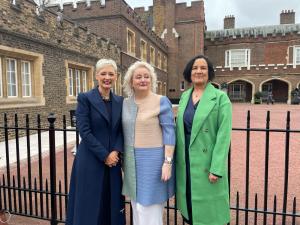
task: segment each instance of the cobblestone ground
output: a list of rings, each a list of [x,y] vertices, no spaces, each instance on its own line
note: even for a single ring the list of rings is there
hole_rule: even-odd
[[[286,124],[286,115],[287,111],[291,111],[291,129],[296,129],[300,130],[300,106],[280,104],[272,105],[233,104],[233,127],[238,128],[246,128],[247,109],[251,111],[251,121],[250,126],[254,128],[265,128],[267,111],[270,110],[271,116],[270,128],[285,128]],[[285,133],[279,133],[270,133],[268,191],[268,207],[269,211],[273,211],[273,203],[275,194],[277,198],[277,210],[282,210],[283,200],[284,173],[285,159]],[[250,132],[250,163],[249,204],[250,208],[254,208],[254,200],[256,192],[258,199],[258,208],[263,209],[264,203],[263,199],[265,175],[265,160],[266,132]],[[231,156],[231,206],[236,206],[236,195],[239,191],[239,203],[240,207],[245,207],[245,187],[246,135],[245,131],[233,131],[232,135]],[[300,198],[300,133],[291,133],[290,137],[289,156],[290,154],[289,165],[289,175],[288,198],[287,207],[288,205],[288,211],[292,211],[292,201],[294,197]],[[13,216],[8,224],[31,225],[40,225],[49,224],[49,222],[17,216]],[[60,151],[57,155],[57,175],[60,180],[63,176],[63,155]],[[44,178],[50,172],[46,170],[49,164],[48,156],[44,156]],[[73,156],[68,149],[68,171],[70,173]],[[239,224],[245,224],[243,212],[239,212]],[[33,177],[37,176],[38,172],[37,168],[38,164],[34,162],[32,167],[34,172]],[[232,224],[236,223],[236,213],[232,210]],[[273,224],[272,218],[272,214],[267,217],[267,224]],[[249,213],[249,224],[253,224],[253,213]],[[281,224],[281,217],[277,215],[277,219],[274,224]],[[258,224],[262,224],[262,215],[258,214]],[[174,217],[171,213],[170,225],[174,225]],[[26,175],[26,163],[24,162],[22,170]],[[290,218],[288,218],[286,225],[292,224]],[[300,225],[300,218],[297,218],[296,224]],[[178,218],[178,225],[183,223]],[[298,203],[297,211],[299,212],[300,208]]]

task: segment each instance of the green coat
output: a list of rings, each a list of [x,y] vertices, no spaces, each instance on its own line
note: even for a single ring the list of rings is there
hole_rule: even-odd
[[[193,217],[193,225],[222,225],[230,221],[229,195],[227,171],[227,161],[231,135],[232,123],[232,106],[227,94],[215,88],[209,83],[208,83],[198,105],[194,116],[189,149],[190,161],[191,191],[191,197]],[[183,116],[191,94],[192,88],[183,93],[179,103],[177,119],[177,133],[176,156],[176,186],[177,206],[185,218],[189,218],[186,203],[186,173],[185,150],[185,140]],[[211,173],[221,176],[215,184],[210,183],[208,177],[210,172]]]

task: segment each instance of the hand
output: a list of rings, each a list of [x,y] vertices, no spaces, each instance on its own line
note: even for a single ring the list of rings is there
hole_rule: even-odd
[[[161,180],[165,182],[167,181],[171,178],[172,168],[172,164],[164,163],[162,167],[162,173]]]
[[[112,151],[105,160],[105,164],[110,167],[114,166],[118,163],[119,159],[118,155],[118,151]]]
[[[212,183],[216,183],[218,181],[218,177],[210,173],[209,176],[209,181]]]

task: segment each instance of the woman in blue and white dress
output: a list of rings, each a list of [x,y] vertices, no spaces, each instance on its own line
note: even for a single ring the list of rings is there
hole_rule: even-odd
[[[124,79],[124,88],[129,97],[123,101],[122,121],[124,137],[124,173],[123,194],[130,198],[133,210],[133,221],[134,225],[163,225],[163,211],[165,202],[174,195],[174,174],[172,168],[173,157],[175,142],[175,128],[171,102],[167,97],[155,94],[157,77],[152,66],[145,62],[137,62],[129,67]]]

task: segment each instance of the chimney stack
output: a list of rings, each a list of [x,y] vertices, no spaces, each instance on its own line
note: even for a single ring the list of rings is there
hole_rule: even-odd
[[[228,15],[230,16],[225,16],[224,21],[224,29],[234,29],[235,27],[235,17],[232,15]]]
[[[280,24],[295,24],[295,12],[292,10],[282,10],[281,14],[280,15]]]

